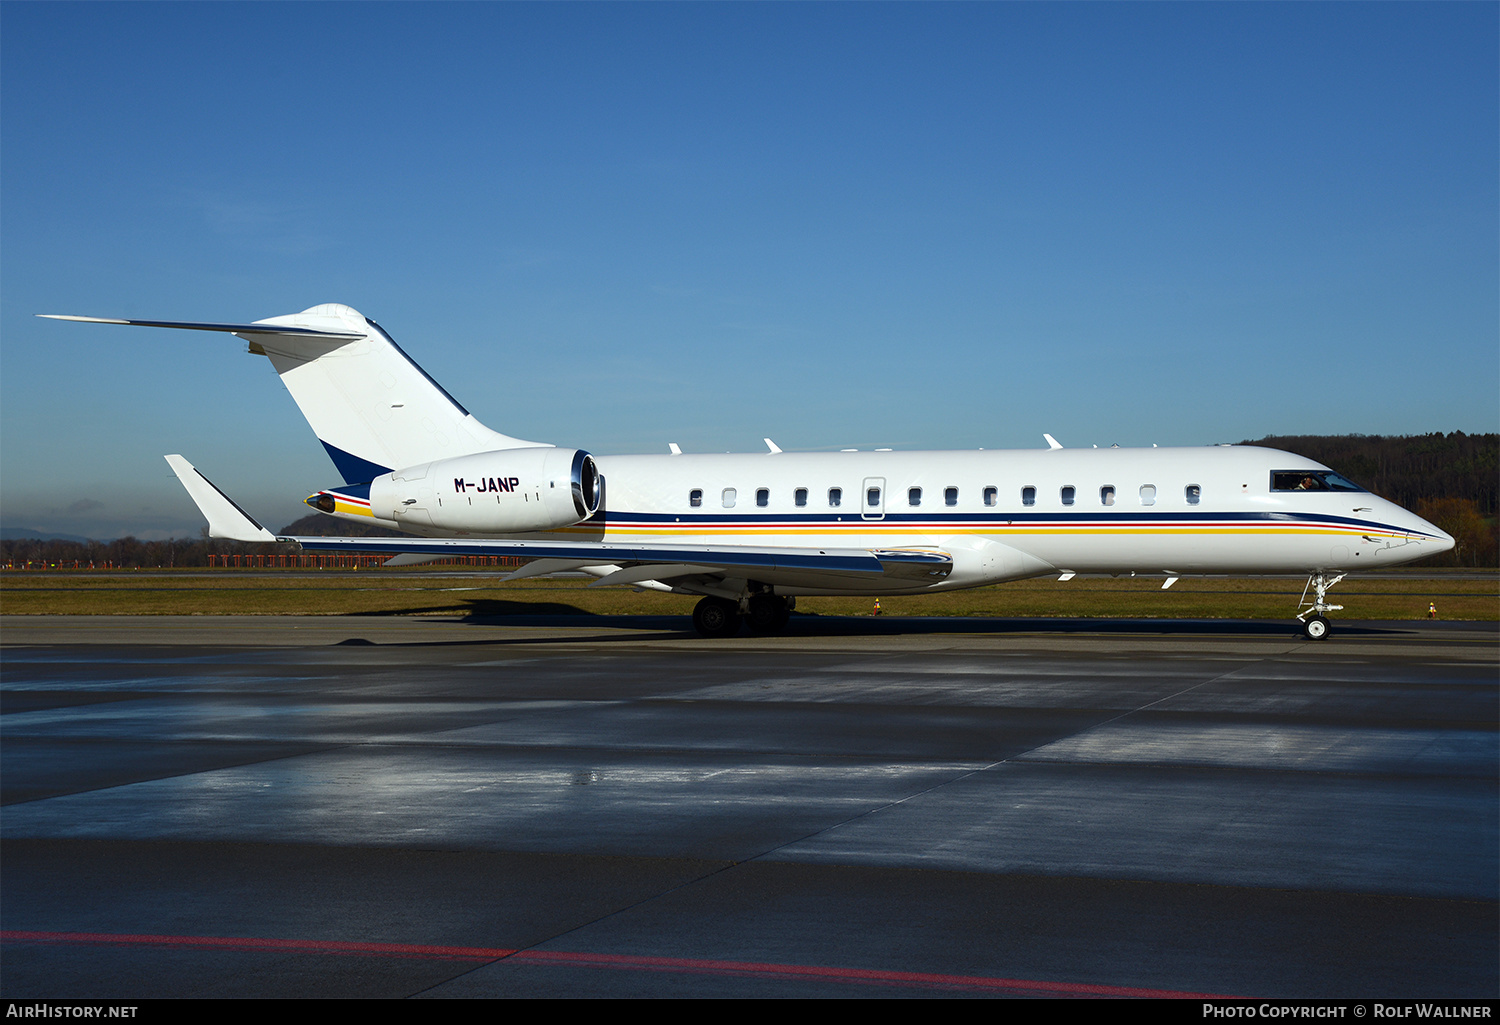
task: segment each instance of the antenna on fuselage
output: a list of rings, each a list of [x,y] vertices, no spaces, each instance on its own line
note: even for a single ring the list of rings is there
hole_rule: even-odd
[[[1059,450],[1064,447],[1050,434],[1044,433],[1043,437],[1047,442],[1050,450]]]

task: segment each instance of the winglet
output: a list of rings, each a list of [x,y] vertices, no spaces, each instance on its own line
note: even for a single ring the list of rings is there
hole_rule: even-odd
[[[769,438],[764,438],[763,440],[768,447],[770,454],[778,454],[782,453],[782,449],[778,446]]]
[[[1044,438],[1047,442],[1050,450],[1059,450],[1064,447],[1050,434],[1044,433]]]
[[[209,522],[209,536],[244,541],[276,541],[276,536],[262,527],[180,455],[172,454],[164,457],[195,503]]]

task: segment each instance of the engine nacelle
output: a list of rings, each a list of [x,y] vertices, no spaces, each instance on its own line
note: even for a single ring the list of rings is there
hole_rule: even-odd
[[[553,448],[524,448],[500,450],[446,459],[399,470],[375,479],[370,486],[371,512],[376,516],[417,532],[431,530],[502,534],[551,530],[584,521],[596,513],[601,499],[599,474],[591,455],[580,450]]]

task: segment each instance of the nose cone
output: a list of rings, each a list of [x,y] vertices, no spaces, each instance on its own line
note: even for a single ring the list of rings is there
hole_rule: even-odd
[[[1443,529],[1394,503],[1373,496],[1368,500],[1370,508],[1354,510],[1370,518],[1366,521],[1372,529],[1365,537],[1358,554],[1373,560],[1373,564],[1392,566],[1428,559],[1456,548],[1455,539]]]
[[[1408,520],[1407,528],[1415,538],[1420,539],[1423,557],[1444,553],[1457,547],[1455,539],[1439,527],[1412,513],[1405,513]]]
[[[1428,524],[1432,532],[1436,535],[1436,539],[1433,543],[1433,553],[1436,554],[1449,551],[1456,547],[1456,542],[1453,537],[1435,526]]]

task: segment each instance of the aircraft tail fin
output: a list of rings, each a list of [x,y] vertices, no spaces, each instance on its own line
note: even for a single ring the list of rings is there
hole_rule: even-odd
[[[363,483],[390,471],[452,457],[494,450],[553,446],[506,436],[485,427],[410,358],[379,325],[346,305],[323,304],[298,313],[246,324],[129,320],[52,315],[50,319],[226,332],[245,338],[251,352],[267,356],[347,483]]]

